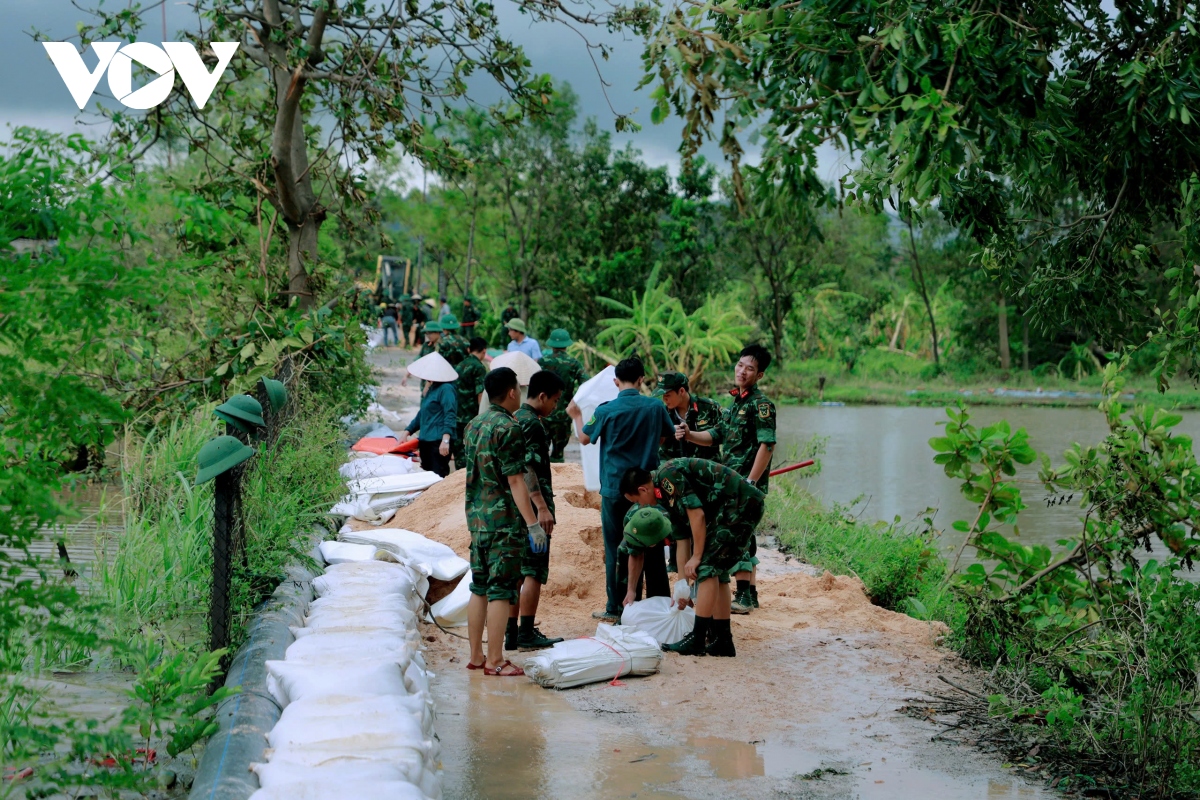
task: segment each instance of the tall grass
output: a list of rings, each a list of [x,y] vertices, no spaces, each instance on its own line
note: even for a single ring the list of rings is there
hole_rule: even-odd
[[[772,529],[784,550],[818,567],[840,575],[853,575],[862,580],[867,594],[875,604],[922,619],[943,621],[954,631],[961,631],[964,609],[945,584],[946,566],[939,553],[933,535],[897,523],[863,522],[849,515],[844,507],[826,508],[813,496],[797,486],[782,484],[768,495],[764,530]]]

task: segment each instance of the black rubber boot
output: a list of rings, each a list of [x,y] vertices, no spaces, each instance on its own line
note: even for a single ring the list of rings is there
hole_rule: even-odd
[[[757,586],[752,584],[749,587],[749,593],[752,606],[754,609],[760,608],[757,592]]]
[[[507,624],[504,649],[507,650],[518,650],[518,619],[510,617]]]
[[[522,629],[519,634],[517,642],[520,650],[534,650],[550,647],[557,643],[564,641],[564,638],[552,638],[544,636],[537,627],[532,627],[528,630]]]
[[[692,632],[676,643],[663,645],[664,651],[677,653],[681,655],[706,656],[705,642],[712,619],[708,617],[697,617],[695,619],[695,626]]]
[[[732,638],[730,624],[730,620],[714,620],[712,624],[713,628],[713,640],[706,648],[706,655],[717,657],[736,657],[736,650]]]

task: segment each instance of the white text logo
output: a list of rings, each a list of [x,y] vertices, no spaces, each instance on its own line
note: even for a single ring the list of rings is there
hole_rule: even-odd
[[[82,111],[94,92],[103,74],[107,69],[109,87],[116,99],[128,108],[143,110],[150,109],[165,101],[174,85],[176,70],[198,108],[203,109],[239,45],[234,42],[212,42],[211,46],[219,61],[210,73],[191,42],[164,42],[161,47],[145,42],[130,43],[122,47],[120,42],[93,42],[91,48],[98,60],[95,70],[89,70],[73,44],[68,42],[42,42],[77,105]],[[136,90],[132,89],[132,70],[134,61],[160,76]]]

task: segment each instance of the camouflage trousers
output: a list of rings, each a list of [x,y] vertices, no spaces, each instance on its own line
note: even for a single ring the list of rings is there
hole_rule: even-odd
[[[565,449],[570,440],[572,432],[572,420],[568,417],[558,418],[558,414],[545,419],[545,426],[549,434],[552,446],[550,461],[554,463],[563,463]]]
[[[749,549],[756,544],[755,530],[763,515],[766,506],[760,502],[754,502],[737,509],[722,510],[714,522],[707,524],[705,550],[701,557],[698,573],[699,581],[716,576],[720,583],[730,583],[730,575],[740,570],[748,557]]]
[[[529,550],[524,535],[513,531],[473,531],[471,535],[470,560],[472,579],[469,589],[472,594],[485,597],[490,601],[497,600],[518,601],[518,583],[521,576],[522,550]]]
[[[531,577],[544,586],[548,583],[548,577],[550,557],[550,545],[552,541],[552,536],[548,535],[547,550],[542,553],[533,553],[527,543],[523,550],[521,558],[520,573],[522,578]]]
[[[465,439],[464,441],[465,430],[470,420],[460,419],[456,421],[456,433],[451,443],[451,456],[453,460],[453,469],[456,471],[465,467]]]

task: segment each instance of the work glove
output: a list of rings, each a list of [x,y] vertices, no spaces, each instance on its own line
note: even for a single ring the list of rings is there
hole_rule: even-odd
[[[546,553],[550,539],[540,524],[536,523],[527,527],[531,552],[537,554]]]

